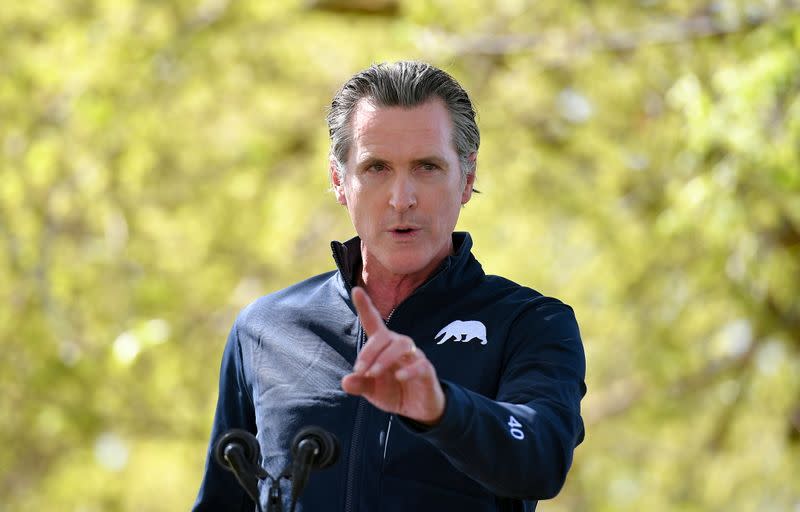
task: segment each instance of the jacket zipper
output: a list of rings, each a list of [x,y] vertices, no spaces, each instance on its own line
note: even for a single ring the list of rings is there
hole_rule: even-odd
[[[351,446],[348,458],[348,464],[344,510],[347,512],[352,512],[354,508],[353,500],[356,476],[357,458],[360,452],[361,436],[361,432],[365,414],[367,401],[363,397],[359,397],[353,426]],[[366,334],[361,325],[359,327],[358,339],[356,349],[356,359],[366,341]],[[337,251],[333,250],[333,255],[335,262],[343,277],[344,273],[342,272],[343,266],[338,255]],[[345,279],[343,280],[349,296],[352,292],[352,285]]]
[[[384,440],[383,461],[385,463],[388,447],[390,433],[393,419],[394,415],[389,413],[389,418],[385,436]],[[385,323],[388,327],[388,325],[392,317],[397,309],[399,305],[393,308],[390,312],[385,321]]]
[[[346,487],[345,504],[344,508],[345,512],[351,512],[354,510],[353,499],[356,475],[357,456],[360,451],[361,432],[367,401],[360,397],[358,402],[352,437],[351,448],[348,459],[348,473],[346,483]],[[356,354],[357,357],[365,342],[366,335],[362,325],[360,326]],[[388,447],[389,436],[393,415],[390,415],[384,447],[383,459],[385,459]],[[444,266],[426,282],[411,294],[411,297],[446,269]],[[389,314],[385,321],[387,327],[395,312],[401,304],[398,304]],[[338,257],[335,251],[333,251],[334,259],[340,269],[342,268]],[[345,286],[350,294],[352,291],[352,287],[345,280]]]
[[[353,511],[353,496],[355,484],[357,460],[358,453],[360,453],[359,444],[361,440],[361,428],[364,421],[364,417],[367,401],[363,398],[359,398],[354,424],[351,450],[348,459],[348,475],[346,483],[345,511]],[[359,354],[366,340],[366,334],[362,327],[359,328],[359,337],[356,354]],[[383,457],[385,459],[391,425],[392,415],[390,415],[389,424],[384,444],[384,450]],[[385,322],[387,324],[397,308],[394,308],[389,314]]]
[[[348,471],[346,485],[345,505],[344,509],[349,512],[353,510],[353,497],[356,477],[357,457],[360,452],[361,434],[362,426],[366,409],[366,400],[359,396],[353,429],[351,446],[348,461]],[[365,341],[365,334],[363,327],[359,327],[359,335],[356,354],[357,357]]]

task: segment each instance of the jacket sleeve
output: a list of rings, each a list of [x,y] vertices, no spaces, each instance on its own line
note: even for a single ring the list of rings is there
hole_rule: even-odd
[[[440,449],[453,465],[498,496],[533,500],[553,498],[561,490],[572,461],[574,448],[584,439],[584,427],[580,412],[580,401],[585,394],[585,357],[577,323],[570,307],[554,299],[545,299],[515,320],[508,340],[510,352],[506,359],[496,399],[486,397],[450,382],[442,381],[446,399],[445,411],[439,424],[428,430],[404,418],[401,422]]]
[[[255,511],[255,504],[240,486],[231,472],[224,469],[217,464],[213,455],[214,446],[218,438],[230,428],[240,428],[256,434],[254,406],[244,373],[242,350],[238,335],[237,324],[233,325],[223,353],[220,371],[219,393],[206,460],[204,474],[196,501],[192,510],[196,512],[216,511],[229,512]]]

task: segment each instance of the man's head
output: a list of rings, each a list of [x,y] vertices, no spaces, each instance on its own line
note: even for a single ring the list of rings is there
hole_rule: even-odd
[[[377,107],[396,107],[409,108],[421,105],[436,97],[443,102],[453,124],[453,144],[459,158],[463,177],[475,172],[475,159],[480,143],[480,133],[475,119],[476,115],[470,98],[457,81],[444,71],[426,63],[411,61],[399,62],[377,64],[356,74],[347,81],[333,98],[327,118],[331,143],[330,158],[340,174],[346,171],[352,140],[352,116],[360,101],[366,99]]]
[[[472,196],[479,137],[471,102],[461,87],[447,74],[426,64],[405,62],[374,66],[350,79],[335,98],[329,118],[332,142],[330,174],[337,200],[346,207],[362,243],[362,258],[365,272],[371,275],[414,276],[424,280],[452,250],[452,236],[461,208]]]

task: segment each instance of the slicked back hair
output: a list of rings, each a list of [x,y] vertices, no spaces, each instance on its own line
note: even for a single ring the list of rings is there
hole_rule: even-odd
[[[435,98],[441,99],[448,110],[453,126],[453,143],[459,159],[463,177],[475,172],[475,159],[469,156],[478,151],[480,139],[475,110],[467,93],[454,78],[444,71],[426,63],[414,61],[398,61],[400,62],[375,64],[351,77],[334,96],[327,118],[331,143],[330,155],[336,165],[339,175],[343,176],[352,141],[352,117],[360,101],[366,99],[378,107],[393,107],[412,108],[423,104]]]

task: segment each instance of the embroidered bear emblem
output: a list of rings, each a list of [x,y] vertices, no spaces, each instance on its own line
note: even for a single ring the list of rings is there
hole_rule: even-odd
[[[440,345],[451,339],[463,342],[468,342],[474,339],[480,340],[482,345],[487,344],[486,328],[482,322],[473,320],[467,321],[455,320],[443,328],[433,339],[443,338],[436,345]]]

